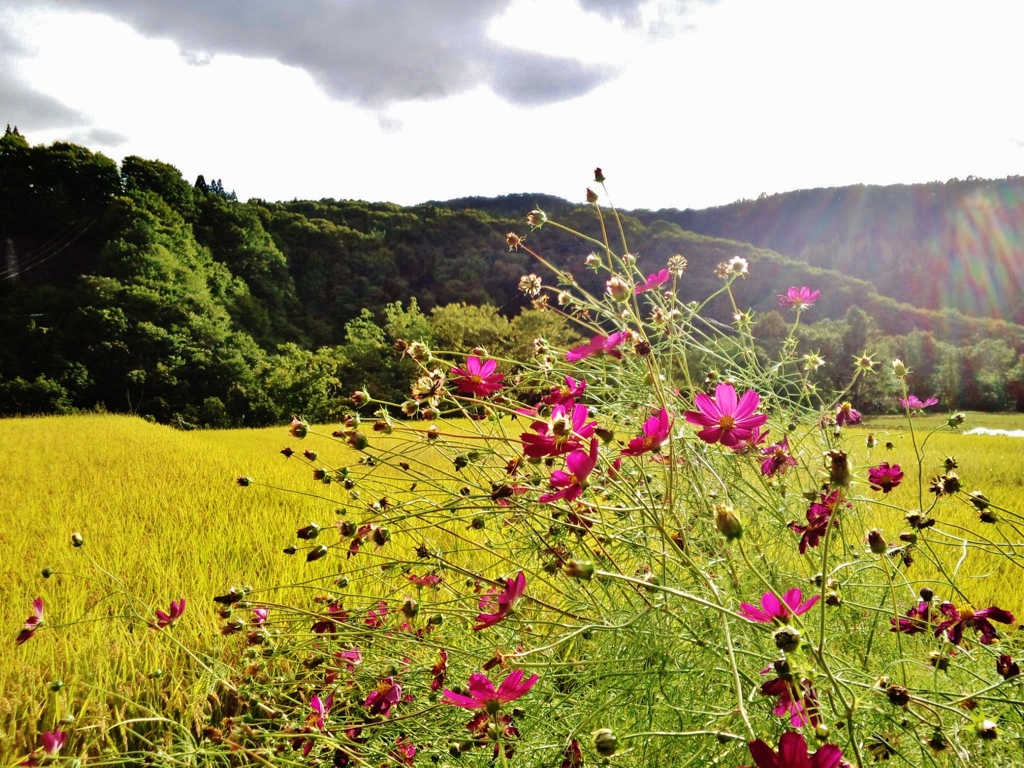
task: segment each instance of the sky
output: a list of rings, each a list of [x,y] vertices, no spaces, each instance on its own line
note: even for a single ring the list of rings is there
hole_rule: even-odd
[[[220,179],[242,199],[347,198],[411,204],[474,195],[545,193],[582,201],[596,165],[603,169],[614,204],[624,208],[701,208],[795,189],[863,183],[887,184],[1024,174],[1024,99],[1020,98],[1019,30],[1024,29],[1024,2],[986,0],[330,0],[6,0],[0,7],[0,123],[16,125],[32,144],[71,140],[119,160],[130,154],[170,162],[188,178]]]

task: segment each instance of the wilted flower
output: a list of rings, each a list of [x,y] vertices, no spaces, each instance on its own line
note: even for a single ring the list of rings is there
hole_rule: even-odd
[[[764,593],[761,598],[761,610],[746,602],[740,604],[740,615],[753,622],[764,623],[787,623],[791,616],[803,614],[810,610],[820,599],[820,595],[814,595],[805,602],[801,602],[802,598],[802,589],[794,588],[785,593],[781,602],[772,591]]]
[[[301,439],[305,437],[308,431],[308,424],[303,420],[297,418],[293,418],[290,425],[289,431],[292,436],[298,439]]]
[[[33,611],[33,615],[28,618],[16,638],[16,643],[20,645],[33,637],[36,631],[44,622],[44,609],[43,600],[40,596],[32,601]]]
[[[547,220],[547,216],[542,210],[534,209],[529,212],[527,216],[527,222],[532,228],[537,228],[543,225]]]
[[[672,276],[678,279],[682,276],[688,264],[687,260],[684,256],[677,254],[671,257],[670,257],[667,263],[667,269]]]
[[[778,297],[780,306],[788,307],[800,310],[812,306],[820,295],[820,290],[811,291],[807,286],[799,287],[790,287],[784,295],[780,294]]]
[[[442,694],[446,703],[466,709],[483,709],[490,714],[496,714],[502,705],[522,697],[535,685],[540,678],[535,674],[523,681],[523,671],[516,669],[501,684],[496,690],[492,682],[486,675],[478,673],[471,675],[468,683],[469,695],[464,695],[445,689]]]
[[[185,599],[170,602],[169,612],[166,613],[158,609],[154,612],[157,618],[157,624],[149,624],[152,629],[165,628],[173,625],[184,612],[186,604]]]
[[[475,356],[468,356],[466,362],[466,368],[451,368],[452,379],[456,384],[458,391],[478,397],[488,397],[501,389],[504,374],[495,373],[498,361],[491,359],[484,361]]]
[[[1000,654],[996,663],[996,669],[998,674],[1005,680],[1007,680],[1020,675],[1020,668],[1018,664],[1014,662],[1011,656],[1007,654]]]
[[[859,371],[869,373],[874,372],[874,368],[878,363],[872,359],[866,351],[860,355],[853,356],[854,362],[854,367]]]
[[[543,286],[542,280],[538,275],[531,273],[520,278],[518,285],[519,290],[528,296],[535,297],[540,294]]]
[[[808,754],[806,741],[800,733],[793,731],[787,731],[781,735],[777,753],[761,739],[749,742],[748,746],[757,768],[838,768],[842,761],[842,753],[838,746],[825,743],[814,754]]]
[[[694,401],[697,411],[685,411],[685,417],[690,424],[705,427],[696,434],[703,441],[710,444],[719,442],[726,447],[732,447],[751,436],[752,430],[764,424],[768,419],[767,415],[754,413],[760,403],[760,396],[755,390],[749,390],[738,400],[732,384],[718,384],[714,400],[702,391],[696,394]]]
[[[506,242],[509,247],[509,251],[515,251],[521,246],[522,242],[522,238],[516,234],[511,232],[506,235]]]
[[[719,265],[719,267],[725,274],[725,276],[731,275],[744,276],[748,273],[748,261],[738,255],[734,255],[729,261]]]
[[[480,600],[479,606],[482,610],[490,607],[492,603],[497,603],[496,610],[492,613],[480,613],[477,618],[480,623],[472,628],[476,630],[480,630],[497,624],[508,616],[519,599],[525,592],[526,581],[524,573],[520,571],[514,579],[507,579],[504,590],[495,597],[496,590],[491,591]]]
[[[893,489],[898,486],[904,477],[904,474],[898,464],[891,465],[887,462],[882,462],[876,467],[872,467],[868,469],[870,487],[874,490],[888,493]]]
[[[638,295],[654,289],[667,282],[670,278],[670,270],[666,268],[659,271],[648,276],[645,282],[641,285],[636,286],[634,292]]]
[[[818,352],[811,353],[805,354],[802,359],[804,364],[804,371],[815,371],[826,363],[824,359]]]
[[[669,437],[671,426],[666,408],[661,408],[658,415],[648,418],[643,425],[643,436],[632,439],[629,443],[627,448],[622,451],[622,455],[637,456],[649,451],[657,452]]]
[[[784,474],[788,466],[794,466],[798,463],[789,451],[788,438],[784,437],[781,441],[762,449],[762,454],[767,457],[761,463],[761,472],[764,476],[772,477],[778,474]]]
[[[984,645],[990,645],[999,637],[991,621],[1007,624],[1012,624],[1015,620],[1014,614],[994,606],[976,611],[966,607],[961,610],[949,602],[944,602],[938,609],[949,618],[936,626],[934,633],[936,637],[945,633],[948,640],[955,645],[959,645],[962,639],[964,628],[969,627],[974,629],[980,634],[979,642]]]

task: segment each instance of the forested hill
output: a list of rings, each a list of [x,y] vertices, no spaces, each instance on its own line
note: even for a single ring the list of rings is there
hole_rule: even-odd
[[[702,210],[634,211],[634,215],[645,224],[664,219],[690,231],[747,242],[771,249],[813,265],[871,281],[881,294],[927,309],[952,308],[968,314],[1024,322],[1024,176],[993,180],[972,178],[912,185],[870,186],[863,185],[789,192]]]
[[[405,206],[342,200],[242,203],[218,180],[185,180],[173,165],[131,156],[120,164],[72,143],[34,146],[13,129],[0,138],[0,310],[0,415],[101,408],[130,412],[181,425],[269,424],[300,413],[315,419],[334,418],[348,406],[347,395],[363,386],[392,401],[405,400],[413,366],[392,352],[396,339],[424,339],[436,349],[464,352],[479,344],[508,359],[531,356],[534,336],[544,336],[556,346],[571,344],[577,331],[554,311],[532,308],[517,288],[520,276],[537,271],[550,286],[555,278],[523,251],[508,252],[506,232],[518,232],[558,268],[570,271],[594,295],[603,293],[603,278],[583,268],[592,244],[551,226],[530,233],[524,214],[538,204],[590,237],[600,235],[592,208],[537,194]],[[820,351],[828,362],[817,374],[822,387],[841,387],[851,374],[851,356],[871,348],[880,360],[900,354],[915,369],[914,389],[963,407],[1006,408],[1024,401],[1024,327],[990,319],[923,310],[880,295],[871,284],[740,243],[687,232],[666,217],[644,213],[623,216],[624,233],[643,270],[655,272],[674,254],[685,254],[690,266],[679,284],[680,299],[701,300],[721,287],[714,266],[738,254],[751,261],[750,275],[736,284],[737,301],[757,312],[756,332],[770,348],[786,330],[775,296],[794,284],[822,290],[821,300],[806,315],[801,348]],[[860,392],[864,408],[890,408],[895,399],[884,389]],[[733,309],[723,300],[708,309],[719,321],[731,324]]]

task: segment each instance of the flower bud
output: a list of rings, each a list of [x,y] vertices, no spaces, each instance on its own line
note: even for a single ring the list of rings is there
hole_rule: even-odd
[[[311,540],[317,537],[321,529],[317,524],[313,523],[298,530],[297,533],[298,538],[305,540]]]
[[[324,545],[319,545],[312,549],[307,553],[306,560],[307,562],[311,562],[324,558],[328,553],[328,548]]]
[[[614,301],[623,302],[628,300],[632,293],[630,286],[625,280],[618,276],[614,276],[606,282],[606,288],[608,293]]]
[[[298,439],[302,439],[307,435],[308,429],[308,424],[303,420],[294,417],[291,422],[289,431],[292,436]]]
[[[617,738],[611,729],[601,729],[593,733],[593,741],[595,749],[602,756],[609,757],[615,754],[617,750]]]
[[[380,546],[384,546],[390,539],[390,533],[388,529],[384,527],[380,527],[373,529],[371,537],[375,545]]]
[[[42,577],[46,579],[50,578],[53,574],[53,570],[48,567],[43,569],[42,569],[41,573]]]
[[[409,598],[403,602],[400,608],[401,613],[410,619],[416,617],[419,612],[419,607],[416,600]]]
[[[894,374],[898,377],[902,378],[908,375],[908,370],[902,360],[898,359],[894,359],[892,362],[892,366]]]
[[[427,439],[432,441],[437,439],[439,436],[439,429],[436,424],[432,424],[426,431]]]
[[[830,485],[835,488],[842,487],[848,487],[852,479],[852,470],[846,452],[836,449],[827,453]]]
[[[789,681],[793,679],[792,671],[789,661],[785,658],[773,660],[773,668],[779,678],[785,681]]]
[[[962,412],[958,412],[953,414],[948,417],[947,422],[948,426],[953,427],[958,427],[964,422],[966,418],[966,414]]]
[[[989,506],[989,501],[985,495],[980,491],[975,490],[969,493],[969,500],[972,505],[980,511],[987,509]]]
[[[368,445],[368,439],[360,432],[354,430],[347,435],[346,442],[354,449],[358,451],[364,450]]]
[[[282,552],[287,555],[294,555],[297,553],[297,549],[293,546],[288,546],[283,549]]]
[[[990,719],[984,719],[977,723],[976,730],[978,737],[984,740],[993,740],[998,738],[997,725],[995,721]]]
[[[594,181],[599,184],[603,184],[605,180],[605,177],[600,167],[596,167],[594,171]]]
[[[892,705],[900,707],[906,708],[910,701],[910,694],[907,688],[899,685],[891,684],[886,691],[886,695]]]
[[[826,741],[829,737],[830,733],[830,729],[824,724],[820,724],[815,727],[815,736],[818,740],[822,741]]]
[[[787,654],[796,652],[800,645],[801,639],[801,635],[799,631],[793,627],[787,625],[782,627],[774,633],[773,637],[777,648]]]
[[[601,263],[600,257],[594,253],[589,253],[585,259],[585,267],[597,270]]]
[[[598,201],[598,196],[593,190],[588,187],[586,190],[586,202],[590,204],[596,204]]]
[[[878,443],[874,433],[869,433],[866,439],[866,446],[868,449],[872,449],[876,447]]]
[[[78,548],[83,546],[84,540],[82,536],[79,532],[74,532],[71,537],[71,540],[73,547]]]
[[[236,478],[236,484],[240,487],[247,487],[253,482],[252,478],[245,476],[240,476]],[[80,546],[79,544],[75,546]]]
[[[443,623],[444,619],[443,614],[438,613],[431,616],[427,621],[428,625],[435,626],[439,626]]]
[[[593,579],[596,571],[594,564],[588,561],[571,560],[564,566],[563,571],[567,577],[588,581]]]
[[[720,534],[729,542],[742,537],[743,529],[742,523],[731,506],[722,504],[718,504],[714,506],[715,514],[715,525]]]
[[[949,657],[936,650],[932,650],[929,655],[929,661],[930,665],[941,671],[947,671],[949,664]]]
[[[884,554],[888,547],[882,531],[877,529],[872,529],[867,532],[866,540],[872,553],[877,554]]]

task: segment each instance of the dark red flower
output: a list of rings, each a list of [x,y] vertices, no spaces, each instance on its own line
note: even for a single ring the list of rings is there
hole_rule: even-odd
[[[757,768],[836,768],[841,764],[842,753],[838,746],[824,743],[814,754],[808,754],[806,741],[800,733],[788,731],[781,735],[777,753],[761,739],[751,741],[748,746]]]
[[[809,547],[817,547],[821,539],[827,532],[838,498],[838,489],[827,495],[822,494],[819,502],[813,502],[806,514],[808,522],[806,526],[791,522],[790,526],[791,530],[802,534],[799,545],[799,553],[804,554]]]
[[[892,489],[898,486],[904,477],[904,474],[898,464],[891,465],[887,462],[881,462],[878,466],[869,468],[869,482],[872,489],[878,491],[885,493],[889,493]]]
[[[926,632],[930,627],[930,622],[931,618],[930,611],[931,606],[929,602],[922,601],[917,607],[912,607],[906,611],[906,618],[890,618],[891,630],[889,631],[907,634],[916,634]]]
[[[965,607],[962,611],[949,602],[944,602],[939,609],[944,615],[950,617],[935,628],[934,633],[936,637],[944,633],[949,641],[955,645],[959,645],[963,637],[964,627],[970,627],[974,629],[980,634],[979,643],[989,645],[998,639],[998,635],[991,621],[1007,624],[1012,624],[1015,620],[1014,614],[994,606],[976,611]]]
[[[1020,675],[1020,668],[1018,664],[1014,662],[1011,656],[1007,654],[1002,654],[997,658],[996,668],[999,675],[1005,680],[1007,680]]]

